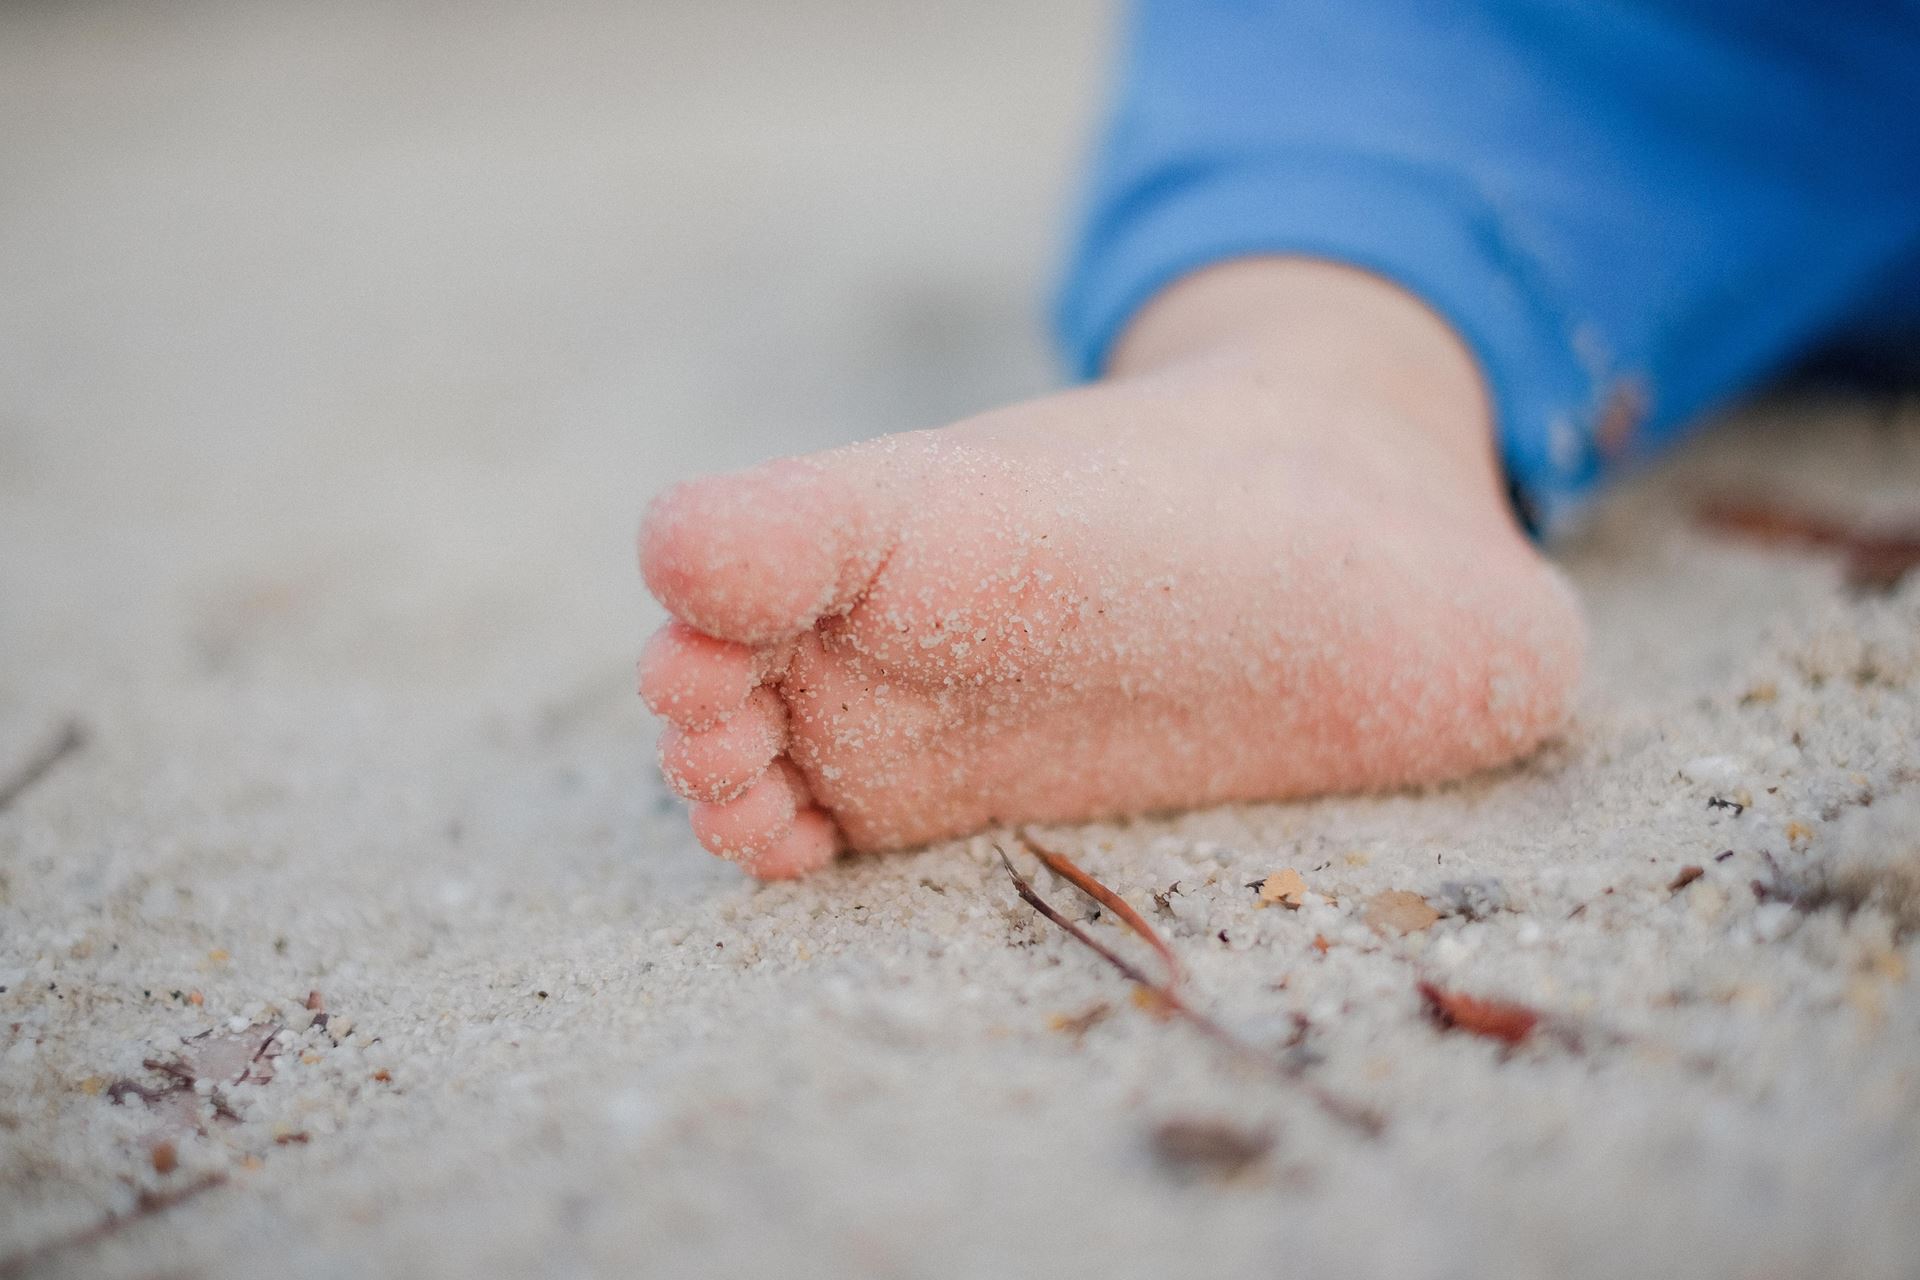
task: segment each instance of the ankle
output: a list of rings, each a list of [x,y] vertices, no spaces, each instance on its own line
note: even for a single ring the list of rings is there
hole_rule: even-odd
[[[1497,478],[1491,403],[1471,351],[1448,324],[1418,298],[1381,277],[1341,264],[1305,258],[1270,257],[1238,260],[1203,269],[1164,289],[1139,312],[1115,346],[1107,376],[1120,380],[1202,365],[1240,369],[1254,378],[1336,385],[1344,394],[1366,396],[1490,479]]]

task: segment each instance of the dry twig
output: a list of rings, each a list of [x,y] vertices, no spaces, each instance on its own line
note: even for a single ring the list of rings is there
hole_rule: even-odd
[[[1721,501],[1707,504],[1699,511],[1699,521],[1708,528],[1764,546],[1789,546],[1838,554],[1842,557],[1849,586],[1866,591],[1891,591],[1920,561],[1920,527],[1868,530],[1808,513],[1762,503]]]
[[[32,755],[10,776],[0,781],[0,811],[4,811],[28,790],[44,778],[63,760],[86,745],[87,734],[84,726],[77,720],[68,720],[52,740]]]
[[[57,1238],[0,1261],[0,1280],[8,1280],[33,1273],[60,1253],[93,1245],[109,1237],[135,1221],[160,1214],[226,1182],[226,1174],[211,1172],[176,1187],[141,1191],[133,1208],[125,1212],[108,1214],[92,1225],[66,1236]]]
[[[1188,1005],[1171,980],[1159,983],[1072,922],[1039,895],[1014,866],[1004,849],[994,846],[1022,900],[1145,992],[1167,1016],[1181,1019],[1239,1059],[1273,1073],[1304,1091],[1328,1116],[1372,1138],[1384,1129],[1384,1121],[1375,1111],[1344,1098],[1307,1077],[1299,1064],[1276,1058],[1235,1035],[1213,1019]],[[1111,908],[1164,957],[1172,957],[1171,949],[1131,907],[1122,912],[1112,904],[1123,900],[1056,851],[1041,851],[1023,836],[1022,841],[1047,865],[1097,901]],[[1181,972],[1176,960],[1169,965],[1175,979]]]
[[[1080,868],[1064,855],[1043,845],[1027,830],[1017,834],[1021,843],[1052,871],[1111,911],[1157,952],[1167,969],[1166,987],[1176,990],[1184,981],[1184,970],[1175,952],[1134,908],[1118,895]]]

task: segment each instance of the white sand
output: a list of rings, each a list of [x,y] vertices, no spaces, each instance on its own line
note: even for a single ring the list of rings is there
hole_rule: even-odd
[[[1380,1110],[1384,1135],[1356,1138],[1281,1085],[1133,1007],[1117,977],[1030,917],[981,843],[852,864],[801,885],[758,888],[697,850],[650,769],[652,732],[630,691],[630,658],[647,626],[628,542],[643,497],[672,477],[952,415],[1045,385],[1033,313],[1102,49],[1095,6],[984,6],[705,4],[358,13],[13,7],[0,12],[0,764],[1,779],[77,720],[88,737],[0,817],[0,1257],[50,1275],[815,1275],[1910,1276],[1920,1269],[1920,581],[1879,599],[1847,594],[1832,563],[1717,543],[1688,528],[1692,494],[1770,488],[1810,505],[1920,512],[1920,412],[1798,404],[1754,415],[1615,502],[1566,559],[1590,601],[1598,651],[1582,714],[1567,742],[1512,773],[1429,795],[1246,809],[1061,834],[1089,867],[1140,904],[1178,880],[1162,923],[1191,964],[1196,1001],[1251,1040],[1279,1046],[1306,1017],[1315,1078]],[[260,1083],[220,1091],[238,1118],[191,1137],[215,1097],[114,1105],[107,1090],[211,1028],[307,1024],[314,989],[344,1036],[301,1031]],[[1413,992],[1419,976],[1551,1010],[1562,1029],[1517,1050],[1433,1029]],[[1382,943],[1358,919],[1367,894],[1491,877],[1510,910]],[[1222,1120],[1276,1139],[1237,1179],[1182,1176],[1155,1158],[1150,1135],[1166,1119]],[[210,1170],[225,1184],[87,1243],[55,1243]],[[1339,902],[1262,910],[1244,883],[1286,866]],[[1809,910],[1755,900],[1769,853],[1801,891],[1867,905]],[[1113,1013],[1078,1037],[1049,1024],[1106,1002]],[[147,1143],[171,1131],[180,1168],[155,1174]]]

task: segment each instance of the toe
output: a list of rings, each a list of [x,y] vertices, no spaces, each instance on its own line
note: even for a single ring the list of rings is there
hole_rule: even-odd
[[[746,870],[760,879],[790,879],[808,874],[831,863],[841,847],[839,833],[831,818],[821,810],[810,808],[796,814],[791,829],[745,862]]]
[[[671,612],[702,632],[754,646],[797,635],[822,617],[851,606],[884,557],[885,543],[869,494],[856,484],[846,461],[803,459],[773,463],[742,473],[704,478],[678,486],[654,500],[639,538],[641,566],[648,588]]]
[[[694,733],[671,725],[661,737],[659,753],[661,772],[673,790],[688,799],[718,803],[739,795],[758,778],[785,748],[787,724],[785,704],[770,689],[755,689],[739,712],[716,726]]]
[[[771,848],[792,829],[800,804],[784,770],[776,766],[738,796],[724,803],[695,803],[689,813],[693,831],[702,846],[718,856],[734,861],[747,862]]]
[[[640,696],[655,714],[686,731],[698,731],[711,726],[743,707],[763,675],[763,655],[752,648],[707,636],[677,621],[656,632],[643,651],[638,668]]]

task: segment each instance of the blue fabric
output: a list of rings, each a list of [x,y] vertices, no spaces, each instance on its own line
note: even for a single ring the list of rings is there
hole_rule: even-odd
[[[1495,399],[1503,458],[1528,518],[1548,529],[1566,520],[1609,472],[1657,452],[1730,397],[1836,343],[1912,358],[1920,330],[1920,4],[1907,0],[1362,0],[1141,0],[1134,9],[1116,110],[1098,159],[1081,234],[1058,305],[1059,332],[1079,373],[1094,377],[1135,309],[1181,274],[1233,257],[1291,252],[1353,263],[1401,283],[1446,316],[1476,353]]]

